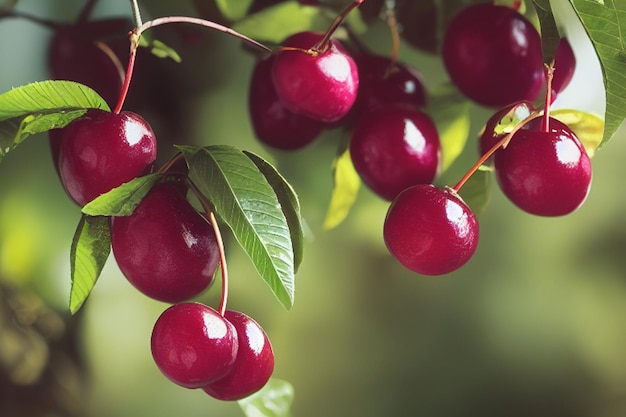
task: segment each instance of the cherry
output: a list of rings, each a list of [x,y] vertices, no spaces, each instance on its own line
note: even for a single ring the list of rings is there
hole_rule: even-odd
[[[487,121],[480,135],[479,144],[480,154],[483,155],[489,151],[501,140],[512,131],[516,124],[529,115],[536,108],[529,102],[519,102],[504,107],[494,113]],[[488,164],[494,163],[492,157],[485,162]]]
[[[552,100],[555,100],[558,94],[564,90],[570,82],[573,77],[576,65],[576,58],[569,42],[566,38],[562,38],[558,44],[554,60],[554,68],[553,77],[551,82],[552,92]]]
[[[431,183],[436,176],[441,162],[441,145],[436,128],[430,117],[418,109],[407,106],[396,105],[377,109],[363,115],[354,128],[350,143],[350,152],[354,167],[366,185],[384,199],[391,200],[407,187],[422,183]]]
[[[420,72],[415,68],[405,63],[399,62],[394,62],[388,57],[378,55],[362,53],[354,56],[359,70],[359,86],[357,98],[354,107],[358,113],[396,103],[403,103],[422,108],[426,103],[426,93]]]
[[[592,178],[592,169],[590,160],[581,142],[569,127],[556,119],[550,118],[548,131],[541,130],[541,119],[533,120],[524,128],[514,134],[507,147],[498,151],[495,155],[495,168],[497,180],[504,194],[516,205],[523,210],[532,214],[544,216],[558,216],[567,214],[575,210],[583,204],[589,192]]]
[[[307,53],[302,50],[311,50],[324,38],[323,34],[312,32],[300,32],[289,37],[284,43],[284,47],[297,49],[282,49],[275,53],[275,60],[272,70],[272,77],[277,94],[288,109],[296,113],[321,121],[331,123],[343,118],[350,110],[356,99],[359,81],[356,63],[339,41],[334,39],[330,40],[317,52]]]
[[[250,317],[240,312],[228,310],[224,314],[225,319],[231,322],[237,331],[239,345],[236,359],[232,368],[226,376],[204,387],[204,391],[213,397],[222,400],[232,401],[244,398],[260,390],[270,378],[274,368],[274,357],[273,350],[267,335],[260,325]]]
[[[67,192],[76,203],[82,206],[104,193],[147,172],[156,158],[157,144],[155,135],[150,126],[141,116],[131,112],[112,113],[96,109],[90,109],[81,117],[75,120],[63,129],[59,154],[59,168],[62,182]]]
[[[112,249],[119,268],[131,284],[144,294],[157,300],[174,303],[190,299],[203,291],[210,285],[219,262],[219,251],[213,228],[192,206],[181,193],[177,184],[170,182],[158,183],[141,202],[130,216],[114,217],[112,223]]]
[[[297,114],[287,109],[276,93],[271,77],[272,69],[275,59],[275,54],[256,63],[250,83],[248,105],[252,126],[256,137],[263,143],[276,149],[293,150],[306,146],[319,136],[324,127],[323,123],[303,115]]]
[[[524,100],[533,101],[538,97],[544,82],[544,70],[540,36],[534,26],[522,15],[510,7],[486,3],[468,6],[453,18],[446,31],[443,44],[442,55],[445,66],[452,80],[465,95],[480,104],[491,107],[501,107],[511,103]]]
[[[451,272],[461,267],[471,258],[477,247],[479,235],[479,226],[476,217],[456,192],[450,188],[438,188],[429,184],[418,184],[405,190],[396,197],[389,208],[385,219],[383,233],[385,242],[392,255],[405,267],[417,273],[428,275],[439,275]]]
[[[203,304],[192,302],[187,302],[172,305],[159,316],[154,326],[151,338],[151,350],[155,363],[163,374],[173,382],[187,388],[198,388],[203,387],[225,376],[232,368],[237,355],[238,345],[237,332],[233,325],[212,308]]]

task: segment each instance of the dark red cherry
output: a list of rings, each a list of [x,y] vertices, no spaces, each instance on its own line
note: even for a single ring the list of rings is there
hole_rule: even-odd
[[[187,300],[201,293],[210,285],[219,262],[219,250],[212,226],[192,206],[181,193],[178,185],[170,181],[155,185],[130,216],[114,217],[112,223],[112,249],[118,266],[130,283],[146,296],[165,302],[174,303]]]
[[[161,314],[154,326],[151,338],[151,350],[154,361],[162,373],[173,382],[187,388],[198,388],[203,387],[225,376],[232,368],[237,355],[238,345],[237,333],[233,325],[212,308],[203,304],[192,302],[173,304]]]
[[[438,188],[432,185],[416,185],[407,189],[397,196],[390,206],[385,219],[383,233],[385,242],[392,255],[405,267],[417,273],[428,275],[439,275],[451,272],[461,267],[471,258],[477,247],[479,236],[479,225],[474,214],[459,196],[450,188]]]
[[[250,317],[240,312],[227,310],[224,317],[234,325],[238,336],[238,352],[234,365],[226,376],[204,387],[204,391],[213,397],[221,400],[232,401],[244,398],[258,391],[267,383],[273,372],[274,366],[274,357],[273,350],[267,335],[260,325]]]
[[[534,101],[540,93],[544,79],[544,69],[540,35],[534,26],[522,15],[511,7],[486,3],[465,7],[450,23],[445,34],[442,52],[444,64],[452,80],[467,97],[485,106],[500,107],[523,100]]]
[[[366,185],[384,199],[391,200],[407,187],[417,184],[431,183],[437,175],[441,161],[441,146],[436,127],[428,115],[413,107],[396,105],[384,107],[365,113],[359,120],[353,131],[350,143],[350,152],[354,167]]]
[[[82,206],[104,193],[147,172],[156,158],[157,146],[156,137],[149,124],[140,116],[131,112],[112,113],[96,109],[89,109],[85,115],[75,120],[63,129],[59,154],[59,168],[62,182],[67,192],[78,205]]]
[[[541,119],[535,119],[513,136],[507,147],[498,151],[495,156],[495,168],[497,180],[504,194],[517,206],[528,213],[544,216],[558,216],[571,213],[583,204],[589,192],[592,178],[592,169],[590,160],[582,144],[570,128],[557,120],[550,118],[550,131],[541,131]]]
[[[552,100],[555,100],[558,94],[564,90],[570,82],[573,76],[576,66],[576,58],[569,42],[566,38],[561,38],[557,47],[554,62],[554,71],[552,81]]]
[[[324,123],[293,112],[287,109],[276,93],[271,76],[275,56],[273,55],[266,59],[258,61],[254,68],[249,88],[248,105],[252,126],[256,137],[263,143],[276,149],[289,150],[299,149],[307,145],[317,138],[324,128]]]
[[[357,67],[353,59],[337,39],[328,41],[327,48],[321,51],[315,56],[299,50],[281,49],[276,55],[272,71],[272,78],[278,95],[288,109],[299,114],[328,123],[335,122],[344,117],[351,109],[356,99],[359,81]],[[323,34],[311,32],[300,32],[288,38],[283,44],[286,47],[298,48],[307,50],[313,47],[323,38]]]
[[[479,142],[479,146],[480,154],[483,155],[489,151],[501,140],[509,133],[511,132],[517,123],[529,116],[531,112],[535,110],[534,106],[528,102],[519,102],[505,107],[495,112],[487,121],[480,135]],[[485,162],[489,164],[493,163],[492,157]]]
[[[394,62],[388,57],[370,54],[359,54],[354,57],[359,70],[359,86],[357,98],[354,106],[357,113],[393,104],[402,103],[420,108],[426,105],[426,93],[420,72],[415,68],[403,62]]]

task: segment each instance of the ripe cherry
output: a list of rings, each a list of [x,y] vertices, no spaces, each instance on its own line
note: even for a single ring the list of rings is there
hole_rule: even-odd
[[[66,191],[76,203],[82,206],[104,193],[147,172],[156,158],[157,144],[155,135],[148,123],[140,116],[131,112],[112,113],[96,109],[90,109],[81,117],[75,120],[63,129],[59,153],[59,168],[61,179]]]
[[[275,60],[272,71],[272,77],[276,92],[287,108],[296,113],[321,121],[330,123],[335,122],[344,117],[350,110],[356,99],[359,81],[357,67],[355,62],[338,40],[333,39],[328,41],[319,52],[312,54],[302,51],[312,49],[324,38],[323,34],[311,32],[300,32],[289,37],[284,43],[284,47],[303,49],[299,50],[282,49],[276,53]]]
[[[544,69],[540,35],[534,26],[522,15],[511,7],[486,3],[466,7],[451,21],[446,31],[442,51],[443,61],[451,79],[466,96],[480,104],[492,107],[501,107],[511,103],[524,100],[533,101],[538,97],[544,82]]]
[[[564,90],[570,82],[573,77],[576,65],[576,58],[569,42],[566,38],[562,38],[558,44],[554,60],[554,71],[551,83],[552,91],[552,100],[555,100],[558,94]]]
[[[580,141],[569,127],[555,119],[551,118],[549,131],[541,131],[541,119],[533,120],[524,128],[515,133],[507,147],[498,151],[495,155],[495,168],[497,180],[504,194],[516,205],[523,210],[532,214],[544,216],[558,216],[571,213],[582,205],[589,193],[592,177],[592,169],[589,157]]]
[[[383,233],[385,242],[392,255],[405,267],[417,273],[428,275],[439,275],[451,272],[461,267],[471,258],[477,247],[479,235],[479,227],[477,219],[471,210],[451,188],[438,188],[432,185],[422,185],[411,186],[398,195],[389,208],[385,219]]]
[[[480,135],[479,142],[479,146],[480,154],[483,155],[489,151],[501,140],[509,133],[511,132],[517,123],[529,116],[531,112],[536,108],[529,102],[519,102],[504,107],[494,113],[487,121]],[[493,156],[485,163],[493,164]]]
[[[273,350],[267,335],[260,325],[250,317],[240,312],[228,310],[224,314],[225,319],[232,323],[237,331],[238,339],[238,352],[234,365],[226,376],[204,387],[204,391],[213,397],[221,400],[232,401],[244,398],[260,390],[267,382],[271,376],[274,368],[274,357]]]
[[[248,107],[252,125],[256,137],[263,143],[276,149],[289,150],[299,149],[307,145],[317,138],[324,127],[324,123],[293,112],[287,109],[276,93],[271,76],[275,55],[257,62],[250,81]]]
[[[350,143],[350,153],[355,169],[367,186],[384,199],[391,200],[407,187],[417,184],[431,183],[436,176],[441,162],[441,146],[436,127],[428,115],[413,107],[396,105],[377,109],[364,114],[359,120],[353,131]]]
[[[198,388],[203,387],[225,376],[232,368],[237,355],[238,345],[237,333],[233,325],[212,308],[203,304],[192,302],[186,302],[172,305],[162,313],[155,323],[151,338],[151,350],[155,363],[163,374],[173,382],[187,388]]]
[[[144,294],[157,300],[173,303],[187,300],[201,293],[210,285],[219,262],[219,250],[213,228],[192,206],[180,192],[180,186],[171,182],[166,182],[155,185],[130,216],[114,217],[112,223],[112,249],[119,268],[131,284]]]

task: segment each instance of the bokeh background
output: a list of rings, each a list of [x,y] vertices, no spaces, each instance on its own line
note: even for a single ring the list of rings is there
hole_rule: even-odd
[[[621,417],[626,415],[626,201],[623,192],[626,129],[622,129],[593,159],[594,179],[588,201],[576,212],[563,218],[541,218],[522,213],[502,196],[494,183],[490,204],[480,218],[481,240],[476,254],[465,267],[444,277],[425,277],[410,273],[392,259],[382,242],[382,223],[388,205],[363,188],[348,220],[330,232],[322,227],[332,185],[331,165],[341,133],[333,131],[303,150],[286,154],[262,147],[253,136],[247,117],[246,95],[253,58],[242,50],[239,42],[220,33],[187,28],[173,36],[174,46],[182,33],[198,39],[180,49],[183,63],[143,61],[148,89],[131,101],[158,133],[163,160],[175,143],[230,144],[256,152],[275,163],[300,195],[307,233],[304,261],[297,275],[296,303],[291,311],[285,311],[258,277],[244,253],[232,241],[227,246],[231,286],[230,307],[251,314],[269,333],[276,355],[275,377],[289,381],[295,387],[294,417],[347,416],[528,417]],[[81,212],[64,193],[52,166],[45,134],[28,140],[0,164],[0,294],[4,301],[0,314],[0,415],[4,417],[47,416],[115,417],[144,415],[154,417],[244,416],[237,404],[214,400],[201,392],[182,389],[165,380],[153,363],[148,346],[152,325],[166,305],[146,298],[130,287],[111,259],[81,313],[68,317],[69,247]],[[0,20],[0,91],[46,78],[46,48],[52,32],[22,19]],[[84,2],[72,0],[20,0],[18,9],[46,18],[70,21]],[[436,86],[445,76],[437,59],[403,46],[400,57],[421,69],[428,87]],[[144,1],[145,17],[196,13],[190,2]],[[604,93],[589,78],[570,89],[567,107],[587,106]],[[108,0],[97,5],[94,16],[129,15],[130,7],[126,0]],[[389,36],[382,24],[366,34],[365,40],[382,54],[389,50]],[[471,143],[448,175],[451,183],[469,168],[478,155]],[[490,111],[473,108],[471,142]],[[216,286],[197,299],[215,306],[220,294]],[[591,68],[595,64],[589,56],[578,65]]]

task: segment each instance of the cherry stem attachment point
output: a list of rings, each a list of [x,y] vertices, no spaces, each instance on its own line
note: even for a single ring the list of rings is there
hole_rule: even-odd
[[[477,161],[458,182],[452,189],[458,193],[462,187],[477,170],[500,148],[506,147],[514,135],[518,131],[524,127],[527,123],[542,116],[542,112],[538,111],[533,113],[521,121],[508,133],[491,148],[480,157]]]
[[[137,51],[139,38],[139,34],[133,31],[130,36],[130,44],[131,42],[129,60],[120,96],[113,112],[116,114],[120,113],[122,109],[129,90],[131,80],[133,74]]]
[[[385,3],[385,11],[386,21],[391,33],[392,41],[392,50],[390,58],[390,64],[385,75],[385,79],[392,70],[396,63],[397,63],[401,44],[400,35],[398,28],[398,24],[395,11],[395,0],[387,0]]]
[[[554,60],[551,65],[546,65],[545,69],[546,75],[546,81],[547,85],[546,90],[546,95],[544,109],[544,116],[543,120],[542,129],[545,133],[550,131],[550,108],[552,101],[552,82],[555,68],[554,67]]]
[[[335,19],[320,41],[311,49],[317,52],[323,52],[327,49],[330,39],[336,30],[346,18],[351,11],[356,8],[360,6],[365,0],[355,0],[347,6]]]

